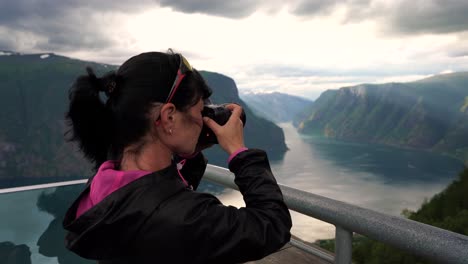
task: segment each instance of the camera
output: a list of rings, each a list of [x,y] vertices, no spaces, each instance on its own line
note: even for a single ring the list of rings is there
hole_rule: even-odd
[[[217,124],[222,125],[226,124],[229,119],[231,115],[231,110],[225,107],[227,104],[216,105],[214,104],[208,104],[210,105],[205,105],[201,115],[204,117],[208,117],[215,121]],[[204,146],[211,144],[219,144],[215,134],[210,128],[205,125],[204,124],[199,137],[198,144]],[[244,111],[242,108],[242,112],[240,118],[242,121],[245,128],[246,116]]]

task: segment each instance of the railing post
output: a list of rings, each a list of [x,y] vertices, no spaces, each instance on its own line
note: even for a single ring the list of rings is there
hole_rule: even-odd
[[[353,233],[339,226],[336,226],[335,252],[335,264],[351,264],[352,258],[352,239]]]

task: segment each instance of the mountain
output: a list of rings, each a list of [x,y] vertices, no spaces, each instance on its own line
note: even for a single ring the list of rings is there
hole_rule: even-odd
[[[53,54],[36,54],[22,55],[18,53],[3,52],[4,56],[0,56],[0,103],[2,111],[0,113],[0,180],[8,179],[9,184],[13,181],[20,183],[23,178],[32,179],[27,183],[38,183],[38,179],[47,177],[51,180],[57,180],[63,177],[79,177],[88,174],[91,168],[71,144],[65,144],[63,137],[65,130],[64,113],[68,103],[68,89],[77,75],[84,73],[84,65],[90,65],[100,72],[108,71],[112,66],[75,60]]]
[[[61,181],[74,178],[82,178],[90,175],[91,167],[74,146],[64,141],[64,134],[66,127],[64,121],[64,114],[68,106],[68,90],[78,75],[85,74],[85,66],[92,66],[99,75],[117,68],[116,66],[78,60],[57,55],[52,53],[44,54],[21,54],[13,52],[0,51],[0,103],[1,107],[0,118],[0,186],[30,184],[44,182],[46,178],[50,181]],[[277,156],[281,157],[287,149],[285,144],[283,131],[271,122],[255,117],[250,109],[238,98],[237,89],[234,82],[231,78],[219,74],[208,72],[202,72],[214,90],[213,97],[215,102],[238,102],[243,105],[247,114],[247,121],[244,135],[248,147],[264,148],[273,157]],[[222,160],[214,149],[208,156],[210,163]],[[218,165],[227,166],[224,158]]]
[[[313,101],[300,97],[282,93],[276,92],[271,93],[241,93],[240,97],[246,102],[249,107],[251,107],[255,114],[277,123],[286,122],[292,121],[295,116],[304,110],[307,106],[311,105]]]
[[[321,94],[308,111],[307,116],[295,121],[299,131],[306,134],[317,134],[332,138],[369,143],[373,143],[430,150],[448,154],[458,158],[468,163],[468,72],[457,73],[440,75],[414,82],[406,83],[391,83],[376,85],[366,84],[350,87],[345,87],[338,90],[329,90]]]

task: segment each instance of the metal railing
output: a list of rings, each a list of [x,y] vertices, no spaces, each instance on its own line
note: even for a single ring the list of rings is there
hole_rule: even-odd
[[[335,225],[336,229],[335,257],[307,245],[299,241],[294,240],[290,243],[326,261],[342,264],[352,262],[352,236],[354,232],[406,251],[412,254],[421,256],[433,261],[445,263],[468,263],[468,236],[466,236],[400,217],[388,215],[335,200],[279,184],[289,209],[329,223]],[[234,181],[234,175],[225,168],[212,165],[208,165],[203,179],[234,189],[239,190]],[[0,194],[24,191],[86,183],[86,179],[80,180],[4,189],[0,189]]]
[[[292,210],[329,223],[335,225],[336,229],[335,258],[333,263],[352,263],[352,236],[354,232],[425,258],[434,261],[445,263],[468,263],[468,236],[466,236],[400,217],[388,215],[342,202],[324,197],[286,186],[280,184],[286,204]],[[234,182],[234,175],[225,168],[208,165],[204,179],[234,189],[239,190]],[[312,251],[309,252],[327,261],[331,261],[330,257],[321,253]],[[299,247],[309,251],[307,246],[298,244]]]
[[[17,192],[34,190],[48,188],[53,188],[57,187],[73,185],[78,184],[83,184],[87,182],[87,179],[83,179],[81,180],[77,180],[60,182],[52,183],[41,184],[26,186],[7,188],[0,189],[0,194],[13,193]]]

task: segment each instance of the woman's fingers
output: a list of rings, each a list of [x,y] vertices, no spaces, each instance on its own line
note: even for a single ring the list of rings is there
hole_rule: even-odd
[[[238,150],[239,148],[244,147],[243,128],[242,121],[240,120],[240,116],[242,112],[242,107],[238,105],[234,104],[226,105],[226,108],[232,111],[231,115],[227,123],[222,126],[218,125],[215,121],[211,119],[206,117],[203,119],[205,123],[215,134],[218,140],[219,145],[229,154],[230,154]]]
[[[206,125],[215,133],[216,136],[221,126],[215,122],[215,121],[208,117],[203,117],[203,120]]]

